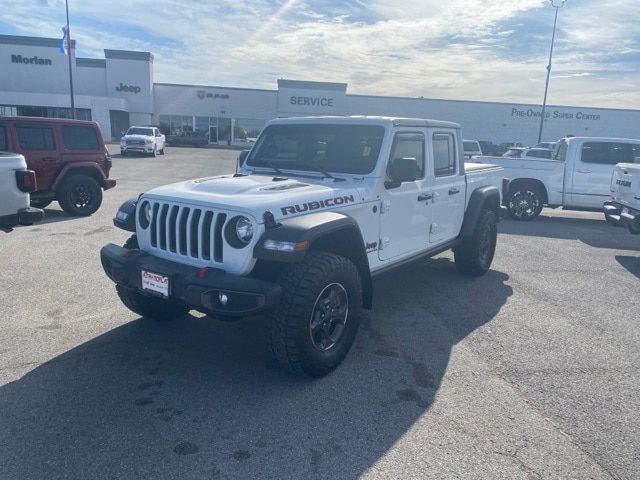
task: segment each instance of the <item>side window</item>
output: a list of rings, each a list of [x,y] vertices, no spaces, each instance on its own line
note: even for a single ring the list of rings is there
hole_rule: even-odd
[[[633,163],[640,163],[640,144],[633,144],[632,147],[633,159]]]
[[[455,135],[448,133],[433,133],[433,149],[434,175],[437,177],[454,175],[456,172],[456,148]]]
[[[618,163],[634,163],[634,155],[632,145],[627,143],[609,142],[584,142],[581,154],[581,161],[585,163],[607,164],[614,165]]]
[[[8,146],[7,138],[6,133],[6,128],[4,125],[0,125],[0,151],[5,150],[7,150]]]
[[[397,133],[394,138],[391,156],[389,166],[397,159],[408,158],[415,158],[418,166],[418,179],[424,178],[425,164],[424,134],[417,132],[414,133]]]
[[[53,127],[41,126],[26,126],[17,126],[16,129],[18,134],[19,144],[23,150],[55,150],[56,148],[53,130]]]
[[[99,150],[99,145],[96,133],[92,127],[84,126],[80,126],[62,125],[62,136],[65,150]]]

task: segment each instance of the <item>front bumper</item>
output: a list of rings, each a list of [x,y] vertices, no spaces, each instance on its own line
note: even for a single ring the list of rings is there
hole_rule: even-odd
[[[44,216],[44,210],[32,207],[27,207],[22,209],[21,209],[15,214],[3,216],[0,217],[0,227],[5,228],[10,228],[17,225],[31,225],[40,221]]]
[[[130,145],[122,146],[121,144],[121,152],[131,152],[148,153],[152,153],[154,148],[154,145],[148,145],[144,144],[146,145]]]
[[[109,243],[101,249],[101,261],[106,274],[114,282],[127,288],[136,289],[142,294],[153,295],[141,289],[141,269],[169,277],[170,298],[182,301],[193,309],[209,314],[234,317],[251,315],[270,311],[278,305],[281,297],[281,286],[275,283],[242,276],[232,275],[215,268],[197,268],[159,258],[138,250],[130,250]],[[228,300],[224,306],[220,301],[220,294],[225,294]]]
[[[619,226],[627,227],[633,233],[640,233],[640,210],[635,209],[619,203],[617,202],[609,201],[604,203],[604,211],[605,219],[608,223]]]

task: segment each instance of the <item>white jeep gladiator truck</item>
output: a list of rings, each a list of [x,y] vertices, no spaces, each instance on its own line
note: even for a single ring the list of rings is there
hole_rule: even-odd
[[[37,187],[35,172],[27,169],[27,165],[23,155],[6,152],[0,152],[0,229],[7,232],[17,225],[30,225],[42,219],[44,214],[43,210],[30,206],[30,193],[35,191]]]
[[[638,156],[635,163],[623,163],[616,165],[611,182],[611,200],[604,203],[605,220],[610,223],[615,225],[626,226],[632,234],[640,234],[640,156]]]
[[[505,170],[505,175],[510,181],[510,189],[505,198],[505,204],[511,217],[517,220],[532,220],[539,215],[544,205],[569,209],[586,209],[601,210],[605,201],[610,197],[610,182],[615,164],[623,162],[634,163],[634,159],[640,157],[640,140],[632,139],[597,137],[568,137],[560,140],[556,145],[552,159],[530,158],[473,157],[473,161],[501,165]]]
[[[165,151],[166,138],[157,127],[143,127],[131,126],[120,140],[121,155],[125,156],[133,152],[149,154],[154,157],[158,154],[164,155]]]
[[[238,173],[181,182],[148,191],[122,205],[114,220],[116,226],[135,233],[123,247],[111,243],[101,249],[101,261],[122,302],[136,314],[161,320],[177,318],[191,309],[225,319],[260,313],[268,313],[271,349],[282,365],[296,373],[322,377],[343,361],[355,338],[361,308],[371,308],[373,297],[372,277],[407,262],[453,248],[457,270],[476,277],[489,270],[495,251],[504,172],[499,166],[464,164],[461,132],[458,124],[431,120],[376,117],[315,117],[280,119],[269,122],[251,150],[240,154]]]

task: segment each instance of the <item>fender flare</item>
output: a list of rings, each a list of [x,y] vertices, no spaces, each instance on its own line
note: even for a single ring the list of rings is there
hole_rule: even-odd
[[[499,219],[500,217],[500,192],[498,188],[494,186],[483,186],[474,190],[471,196],[465,213],[460,236],[463,238],[472,236],[477,222],[481,212],[485,205],[489,205],[489,208],[494,211]]]
[[[91,169],[93,173],[97,173],[99,180],[98,182],[101,186],[103,188],[107,187],[106,177],[103,171],[93,162],[78,162],[74,163],[68,163],[62,167],[56,176],[51,188],[55,191],[68,175],[72,175],[74,169]]]
[[[268,228],[254,247],[254,257],[260,260],[288,263],[298,263],[304,259],[308,251],[315,249],[344,256],[350,259],[354,263],[360,274],[363,292],[363,306],[371,309],[373,293],[372,282],[367,254],[361,232],[357,223],[352,217],[336,212],[319,212],[314,214],[303,215],[283,220],[272,228]],[[269,240],[280,242],[286,242],[304,247],[298,251],[287,252],[264,249],[264,243]],[[330,241],[337,238],[341,241],[335,242]]]

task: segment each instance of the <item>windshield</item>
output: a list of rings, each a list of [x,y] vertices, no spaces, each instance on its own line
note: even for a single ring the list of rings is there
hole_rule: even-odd
[[[247,161],[247,166],[301,170],[322,170],[335,173],[368,174],[375,168],[384,134],[383,126],[310,124],[304,125],[297,125],[273,125],[266,128],[259,138]]]
[[[522,152],[522,150],[520,149],[508,149],[503,155],[503,157],[514,158],[518,158],[521,156]]]
[[[480,150],[479,145],[479,144],[475,142],[465,141],[463,144],[464,151],[470,151],[475,152]]]
[[[149,128],[132,127],[127,130],[126,135],[138,135],[153,136],[153,129]]]

